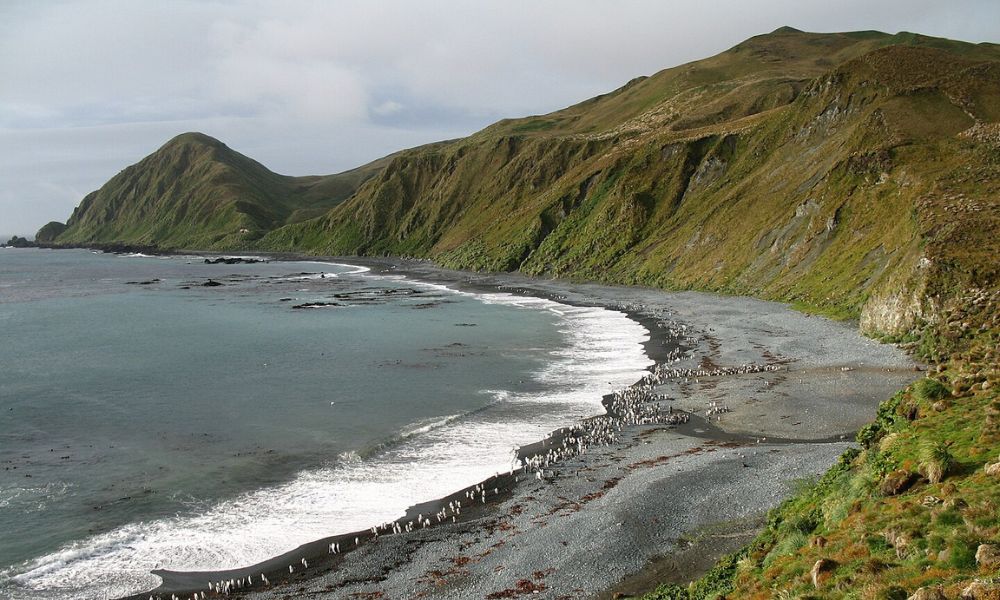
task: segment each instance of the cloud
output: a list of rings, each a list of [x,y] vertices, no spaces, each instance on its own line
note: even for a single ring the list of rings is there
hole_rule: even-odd
[[[404,105],[392,100],[387,100],[372,108],[372,110],[376,115],[385,116],[394,115],[400,112],[404,109]]]
[[[65,219],[75,202],[71,195],[96,188],[109,177],[183,130],[204,130],[280,172],[298,174],[342,171],[400,148],[470,133],[500,118],[548,112],[615,88],[634,77],[717,53],[750,36],[787,25],[818,32],[867,29],[906,30],[973,41],[1000,41],[1000,5],[992,0],[970,0],[942,3],[930,0],[844,0],[838,3],[807,3],[789,0],[624,1],[518,0],[471,2],[436,0],[342,0],[335,3],[318,0],[179,0],[162,4],[151,0],[79,0],[72,2],[0,2],[0,228],[26,232],[51,219]]]

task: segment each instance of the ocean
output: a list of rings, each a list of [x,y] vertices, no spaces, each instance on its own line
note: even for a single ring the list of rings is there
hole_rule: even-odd
[[[0,599],[113,598],[154,588],[159,582],[150,569],[211,570],[247,566],[323,537],[361,529],[400,517],[410,505],[440,497],[512,467],[515,447],[539,440],[553,430],[602,412],[601,396],[639,380],[651,362],[642,350],[649,332],[622,313],[506,293],[472,293],[348,264],[303,261],[205,265],[204,257],[99,254],[84,250],[4,249],[0,259]]]

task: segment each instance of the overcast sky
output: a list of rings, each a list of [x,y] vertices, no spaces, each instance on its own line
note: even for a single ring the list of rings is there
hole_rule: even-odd
[[[64,221],[83,196],[178,133],[197,130],[213,136],[280,173],[295,175],[336,173],[405,147],[465,135],[503,117],[545,113],[617,87],[632,78],[722,51],[748,37],[787,25],[810,31],[904,30],[965,40],[1000,42],[1000,1],[848,0],[814,2],[809,0],[496,1],[280,1],[0,0],[0,234],[31,234],[48,220]]]

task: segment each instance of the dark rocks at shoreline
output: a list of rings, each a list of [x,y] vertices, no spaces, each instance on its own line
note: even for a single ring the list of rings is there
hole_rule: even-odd
[[[240,264],[253,264],[266,262],[265,260],[253,258],[235,257],[219,257],[214,259],[204,258],[204,264],[225,264],[229,265]]]
[[[442,303],[436,302],[429,302],[427,303],[422,303],[413,305],[412,308],[418,310],[427,309],[437,307]]]
[[[219,282],[210,279],[209,280],[201,284],[204,287],[217,287],[225,285]]]
[[[25,238],[14,235],[3,245],[3,247],[22,248],[28,248],[37,247],[34,242]]]
[[[304,309],[313,308],[334,307],[338,307],[343,305],[335,302],[309,302],[292,306],[292,309]]]

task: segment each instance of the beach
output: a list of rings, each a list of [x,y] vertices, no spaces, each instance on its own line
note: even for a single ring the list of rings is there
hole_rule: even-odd
[[[687,582],[705,570],[718,557],[751,539],[767,510],[777,505],[797,482],[822,474],[852,443],[854,432],[873,418],[877,404],[918,376],[918,367],[900,350],[859,336],[856,326],[798,313],[784,305],[745,298],[525,278],[517,275],[485,275],[444,270],[422,261],[336,259],[388,273],[478,293],[492,291],[537,296],[572,305],[603,307],[624,312],[651,331],[645,348],[659,375],[642,385],[644,398],[654,398],[659,417],[617,431],[614,442],[588,445],[585,451],[534,469],[499,476],[436,501],[411,508],[395,527],[360,531],[315,541],[266,562],[233,571],[188,573],[156,572],[164,581],[159,589],[132,597],[182,597],[222,589],[247,598],[513,598],[529,595],[546,598],[602,598],[645,591],[662,581]],[[574,431],[561,430],[518,453],[524,459],[561,448]],[[684,414],[686,422],[668,423],[662,415]]]

